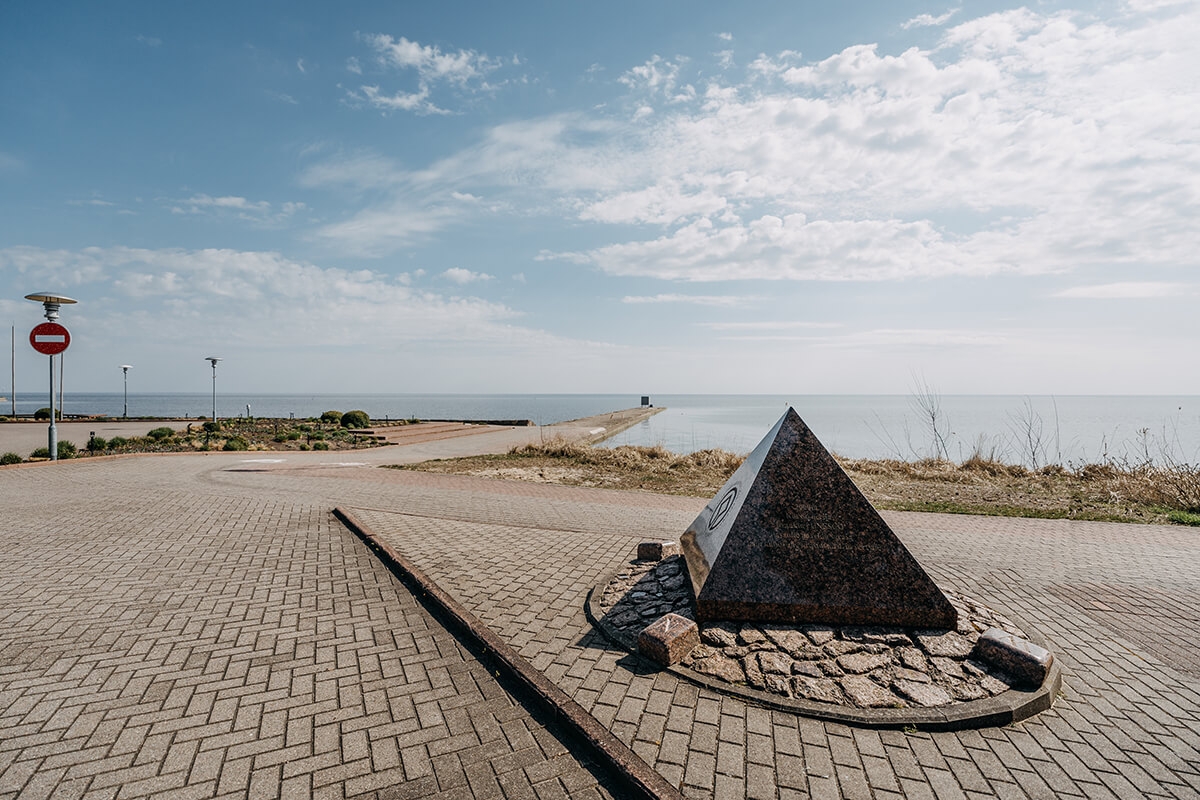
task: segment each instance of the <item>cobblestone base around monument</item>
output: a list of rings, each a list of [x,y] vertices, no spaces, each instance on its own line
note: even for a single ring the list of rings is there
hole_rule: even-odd
[[[888,627],[716,623],[700,626],[701,645],[669,671],[715,690],[735,694],[760,704],[813,717],[872,727],[950,730],[1008,724],[1049,708],[1061,685],[1061,672],[1054,668],[1039,687],[1022,687],[1011,677],[971,658],[973,645],[983,631],[995,627],[1044,643],[1001,615],[951,591],[947,592],[959,615],[958,631],[918,630]],[[633,559],[588,594],[588,617],[607,637],[631,652],[638,652],[637,635],[644,627],[667,612],[695,620],[694,601],[687,585],[686,564],[676,555],[658,562]]]

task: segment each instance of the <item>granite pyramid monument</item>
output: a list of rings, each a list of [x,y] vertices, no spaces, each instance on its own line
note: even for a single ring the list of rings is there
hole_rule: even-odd
[[[958,617],[955,609],[794,410],[790,407],[679,540],[689,570],[699,621],[721,620],[953,628]]]

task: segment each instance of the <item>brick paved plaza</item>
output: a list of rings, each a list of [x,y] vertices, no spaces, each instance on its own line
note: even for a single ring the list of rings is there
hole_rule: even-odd
[[[279,797],[620,797],[613,778],[546,715],[506,689],[330,512],[346,506],[539,668],[687,796],[777,798],[1200,797],[1200,531],[1186,528],[890,513],[889,522],[934,578],[1043,633],[1065,668],[1063,693],[1051,711],[1005,728],[934,734],[856,729],[760,708],[653,670],[592,632],[583,611],[586,592],[628,558],[640,538],[678,536],[705,501],[385,470],[372,466],[437,454],[426,444],[418,454],[392,448],[364,452],[143,457],[0,469],[0,598],[0,798]]]

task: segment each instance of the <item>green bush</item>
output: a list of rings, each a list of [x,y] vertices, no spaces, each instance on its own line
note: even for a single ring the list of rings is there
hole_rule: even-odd
[[[324,451],[329,450],[329,444],[324,441],[315,441],[312,446],[312,450],[317,451]]]
[[[230,437],[225,443],[222,450],[229,451],[244,451],[248,449],[249,444],[246,439],[239,436]]]
[[[7,452],[0,456],[0,465],[6,465],[22,463],[24,459],[19,454],[12,452]]]
[[[203,422],[203,430],[210,433],[221,431],[221,425],[219,421],[210,421]]]
[[[51,411],[49,407],[43,407],[35,411],[34,416],[34,420],[49,420],[51,415]],[[61,419],[61,411],[58,411],[56,415],[58,419]]]
[[[342,412],[335,410],[330,410],[323,413],[320,418],[321,422],[333,424],[340,424],[342,416]]]
[[[66,440],[59,440],[57,443],[57,455],[58,459],[63,459],[72,458],[76,455],[77,449],[75,445],[71,442]]]
[[[302,444],[299,446],[299,450],[304,451],[306,451],[310,450],[310,446],[306,444]]]
[[[175,432],[172,428],[163,426],[150,430],[147,434],[148,437],[156,441],[161,441],[173,437]]]
[[[359,410],[351,410],[342,415],[341,420],[341,426],[347,428],[366,428],[370,426],[370,417],[365,411]]]
[[[323,431],[316,431],[311,434],[309,438],[312,440],[322,440],[326,438],[326,433]]]
[[[283,434],[276,434],[272,439],[273,442],[280,443],[287,441],[287,436]]]
[[[116,450],[128,446],[129,442],[125,437],[119,436],[113,436],[107,443],[109,449]]]
[[[30,457],[32,459],[48,459],[50,454],[48,447],[40,447],[31,452]]]
[[[92,436],[89,441],[87,449],[93,451],[102,451],[107,449],[109,443],[102,437]]]
[[[297,431],[291,431],[286,436],[287,440],[292,441],[297,440],[301,438],[301,433]]]

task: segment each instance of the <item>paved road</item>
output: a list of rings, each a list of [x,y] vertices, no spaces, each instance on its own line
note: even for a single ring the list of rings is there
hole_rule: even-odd
[[[106,439],[116,436],[144,436],[152,429],[165,426],[181,430],[186,427],[187,422],[169,421],[86,421],[64,420],[55,425],[59,441],[69,441],[81,450],[85,449],[93,433]],[[47,421],[29,422],[8,422],[0,424],[0,453],[13,452],[26,458],[36,448],[46,448],[48,444],[48,418]]]
[[[910,514],[886,516],[935,578],[1043,632],[1067,668],[1064,695],[1050,712],[1003,729],[940,734],[868,731],[765,710],[649,670],[589,632],[582,612],[585,591],[618,565],[641,537],[677,535],[704,502],[696,500],[376,469],[373,465],[437,454],[436,444],[408,454],[393,448],[348,453],[250,454],[145,457],[1,469],[0,604],[0,797],[610,797],[610,777],[569,750],[554,724],[523,708],[329,513],[335,504],[351,507],[691,797],[1200,797],[1200,535],[1194,529]],[[444,443],[444,452],[484,444],[479,436]]]

